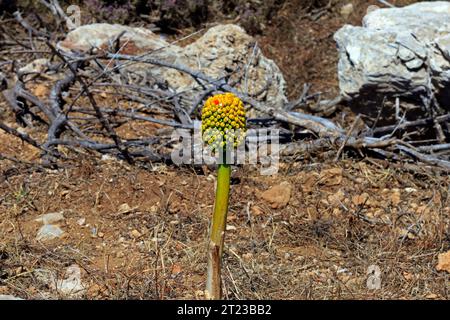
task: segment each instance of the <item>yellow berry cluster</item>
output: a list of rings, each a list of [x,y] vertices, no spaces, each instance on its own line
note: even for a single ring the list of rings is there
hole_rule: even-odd
[[[229,146],[237,147],[245,139],[246,125],[245,109],[242,101],[232,93],[225,93],[212,96],[206,102],[202,110],[202,132],[204,141],[214,148]]]

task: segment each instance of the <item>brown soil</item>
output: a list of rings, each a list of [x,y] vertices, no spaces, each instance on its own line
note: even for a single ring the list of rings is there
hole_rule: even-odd
[[[325,157],[281,163],[278,176],[261,176],[256,168],[249,166],[234,168],[223,273],[225,299],[449,299],[449,273],[436,271],[437,256],[450,249],[450,210],[449,177],[433,169],[408,164],[402,165],[366,158],[362,159],[348,158],[335,163]],[[206,168],[200,173],[191,168],[152,164],[131,166],[121,161],[85,155],[69,162],[64,170],[42,170],[29,164],[0,160],[0,294],[12,294],[28,299],[65,297],[34,275],[37,269],[53,270],[63,279],[66,267],[76,263],[82,270],[82,280],[88,290],[80,297],[90,299],[202,299],[205,280],[206,259],[206,241],[214,197],[215,172]],[[315,22],[295,10],[297,1],[292,1],[281,10],[258,39],[264,52],[278,63],[284,72],[292,96],[298,95],[304,82],[313,83],[314,90],[334,95],[337,91],[335,44],[332,39],[333,32],[345,23],[335,7]],[[66,219],[59,225],[65,232],[61,239],[43,242],[34,239],[41,224],[34,220],[41,214],[61,211]],[[32,162],[38,159],[39,151],[0,131],[0,153]],[[284,181],[291,183],[292,193],[287,206],[274,209],[260,194]],[[371,266],[379,266],[381,273],[381,289],[373,290],[367,286]],[[358,3],[348,23],[358,24],[368,5],[376,2]],[[14,122],[13,115],[6,113],[1,116],[3,121]],[[140,129],[122,127],[123,133]],[[6,109],[4,100],[0,100],[0,109]],[[391,1],[400,5],[408,1]]]
[[[228,222],[231,227],[227,234],[224,273],[226,298],[318,299],[419,298],[430,297],[448,299],[448,274],[436,272],[437,255],[450,247],[448,230],[450,211],[448,192],[449,178],[429,173],[411,174],[382,162],[347,160],[338,164],[298,163],[282,164],[280,174],[274,177],[260,176],[258,171],[248,167],[237,168],[233,175],[240,180],[232,186],[231,206]],[[39,298],[44,291],[52,297],[59,296],[32,276],[32,271],[38,269],[56,270],[61,277],[65,267],[75,263],[83,268],[82,279],[88,287],[85,298],[153,298],[158,299],[201,298],[205,277],[206,236],[214,197],[214,171],[199,175],[190,170],[157,165],[146,168],[136,168],[115,160],[103,161],[81,159],[64,171],[21,173],[22,169],[3,160],[1,170],[11,176],[0,185],[2,219],[0,225],[2,261],[2,291],[28,298]],[[35,237],[40,224],[34,220],[41,214],[63,211],[66,218],[60,226],[65,232],[64,238],[48,242],[37,242]],[[288,206],[274,210],[259,194],[283,181],[291,182],[293,191]],[[381,268],[382,290],[369,290],[366,285],[368,267],[375,264]]]

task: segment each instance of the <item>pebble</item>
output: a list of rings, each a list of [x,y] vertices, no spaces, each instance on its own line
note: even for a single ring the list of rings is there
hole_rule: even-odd
[[[111,161],[115,159],[115,158],[107,154],[103,154],[101,158],[102,161]]]
[[[40,222],[41,222],[45,225],[54,223],[65,219],[64,214],[63,216],[63,211],[58,212],[50,213],[49,213],[42,215],[39,217],[35,219],[35,221]]]
[[[117,214],[127,214],[132,212],[139,208],[137,207],[139,206],[133,207],[133,208],[128,205],[130,204],[124,203],[118,207],[118,211]]]
[[[81,280],[81,270],[79,266],[75,264],[73,264],[66,269],[65,273],[66,279],[61,279],[57,282],[56,287],[59,291],[65,295],[73,297],[77,297],[81,296],[84,292],[85,288]]]
[[[340,12],[341,15],[344,19],[348,19],[350,16],[354,11],[354,7],[352,3],[349,3],[341,7]]]
[[[292,190],[292,186],[289,182],[283,181],[281,184],[277,185],[262,193],[261,197],[265,200],[270,203],[273,209],[280,209],[286,207],[289,202],[291,195]]]
[[[138,230],[134,229],[135,230],[131,231],[131,236],[136,239],[137,238],[141,237],[142,236],[140,232]]]
[[[46,224],[40,228],[37,235],[36,239],[42,241],[53,240],[51,239],[59,238],[63,235],[64,231],[58,226],[49,224]]]
[[[34,273],[37,279],[43,283],[47,284],[51,289],[56,290],[60,293],[66,296],[73,298],[78,298],[82,296],[85,291],[85,287],[81,280],[81,268],[77,264],[73,264],[68,267],[64,271],[60,278],[55,271],[44,269],[35,269]]]
[[[24,299],[17,297],[16,297],[12,295],[0,295],[0,300],[24,300]]]

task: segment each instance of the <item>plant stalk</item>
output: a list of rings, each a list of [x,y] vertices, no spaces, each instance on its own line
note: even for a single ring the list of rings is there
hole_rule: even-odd
[[[221,277],[221,271],[222,257],[224,242],[224,238],[226,226],[230,188],[231,166],[228,164],[219,164],[218,169],[216,194],[214,210],[210,234],[210,238],[208,252],[208,262],[206,288],[206,299],[218,300],[222,298]]]

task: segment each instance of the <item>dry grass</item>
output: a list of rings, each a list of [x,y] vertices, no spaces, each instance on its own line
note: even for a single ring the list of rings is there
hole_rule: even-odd
[[[233,174],[241,179],[233,186],[229,222],[232,227],[227,234],[224,272],[225,294],[228,299],[359,299],[379,298],[388,299],[435,298],[448,299],[449,275],[435,270],[438,254],[450,248],[449,230],[450,206],[448,191],[449,177],[430,172],[410,173],[404,170],[365,161],[344,161],[338,164],[306,163],[284,163],[277,177],[264,177],[251,167],[238,168]],[[82,278],[88,289],[82,298],[196,299],[202,297],[206,265],[206,238],[213,201],[214,178],[209,173],[198,175],[190,170],[161,166],[155,169],[133,168],[116,161],[105,164],[87,160],[61,172],[17,173],[0,185],[1,276],[0,292],[7,292],[31,299],[43,297],[59,298],[60,294],[34,276],[38,269],[54,270],[61,276],[67,266],[75,263],[83,268]],[[63,239],[40,243],[34,239],[39,225],[34,220],[39,214],[63,210],[66,218],[62,227],[66,233]],[[290,182],[294,190],[288,207],[274,210],[258,194],[282,181]],[[382,290],[369,290],[366,285],[367,271],[370,265],[378,265],[382,272]],[[120,206],[126,202],[132,211],[120,214]],[[79,218],[85,218],[89,227],[77,225]],[[92,235],[91,227],[96,227],[101,237]],[[142,235],[134,239],[131,230],[136,230]],[[3,170],[12,164],[3,162]]]

